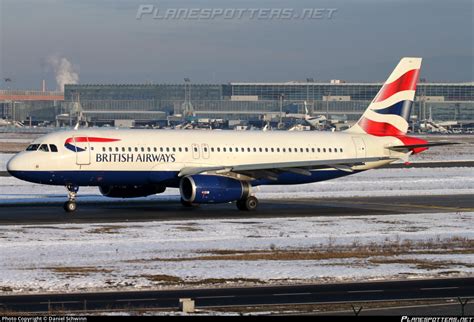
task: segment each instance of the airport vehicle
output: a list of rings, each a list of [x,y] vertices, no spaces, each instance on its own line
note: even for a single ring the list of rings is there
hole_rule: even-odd
[[[441,143],[430,143],[421,139],[407,136],[408,122],[422,59],[406,57],[401,60],[357,123],[346,131],[340,132],[296,131],[248,131],[178,130],[82,129],[52,133],[37,139],[24,151],[13,157],[7,164],[7,169],[10,174],[22,180],[43,184],[65,186],[68,191],[68,198],[63,207],[68,212],[76,211],[76,197],[80,186],[98,186],[104,196],[115,198],[143,197],[164,192],[167,187],[179,188],[183,206],[192,206],[198,204],[235,202],[240,210],[255,210],[259,201],[252,194],[252,187],[262,185],[304,184],[346,176],[382,166],[400,159],[407,160],[409,155],[422,152],[429,147]]]

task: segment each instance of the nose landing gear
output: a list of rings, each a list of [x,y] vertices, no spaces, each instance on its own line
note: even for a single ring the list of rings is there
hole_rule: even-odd
[[[76,196],[79,189],[79,187],[77,186],[71,185],[67,185],[66,187],[68,191],[68,201],[65,202],[63,206],[64,210],[69,213],[73,212],[75,211],[77,207],[76,200]]]

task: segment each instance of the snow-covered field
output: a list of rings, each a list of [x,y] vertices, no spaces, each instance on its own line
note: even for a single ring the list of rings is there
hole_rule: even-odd
[[[139,289],[153,287],[176,287],[223,283],[229,285],[255,283],[322,282],[350,280],[365,280],[472,275],[474,271],[473,230],[474,212],[460,213],[418,214],[375,216],[359,216],[269,219],[177,221],[113,224],[66,224],[35,226],[0,226],[0,292],[78,291],[104,289]]]
[[[73,224],[0,226],[0,293],[134,289],[231,285],[390,279],[474,275],[474,212],[455,213],[328,217],[228,220],[171,221],[107,224]],[[256,196],[268,199],[403,195],[472,194],[474,190],[474,172],[472,168],[408,168],[373,170],[330,181],[297,186],[264,186],[256,189]],[[65,201],[66,195],[64,187],[35,185],[9,177],[0,177],[0,203],[39,202],[43,203]],[[79,202],[111,202],[94,187],[81,187],[78,197]],[[141,200],[180,200],[177,189],[170,189],[163,194]],[[11,155],[0,154],[0,171],[4,171],[6,162]]]
[[[8,161],[14,154],[2,153],[0,153],[0,171],[6,171],[6,165]]]
[[[282,186],[266,186],[258,187],[254,190],[257,197],[268,199],[291,198],[314,198],[364,196],[409,195],[458,194],[472,193],[474,189],[474,172],[472,168],[417,168],[372,170],[342,178],[321,182],[302,185]],[[64,201],[66,197],[66,191],[64,187],[39,185],[21,181],[12,177],[0,177],[0,203],[33,202],[38,202],[42,203]],[[110,202],[112,199],[101,196],[97,187],[81,187],[78,196],[78,202]],[[168,189],[165,193],[151,197],[137,199],[140,200],[179,200],[179,191],[175,189]]]

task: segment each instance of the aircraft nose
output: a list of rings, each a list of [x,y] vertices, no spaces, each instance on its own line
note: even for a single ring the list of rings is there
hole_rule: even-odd
[[[6,166],[7,172],[11,175],[18,178],[19,173],[22,171],[26,170],[24,166],[24,161],[22,157],[18,155],[11,157]]]
[[[6,167],[7,171],[10,175],[14,176],[14,172],[19,170],[17,157],[15,156],[8,161]]]

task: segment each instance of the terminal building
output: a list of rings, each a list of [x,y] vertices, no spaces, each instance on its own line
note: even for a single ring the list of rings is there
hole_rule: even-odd
[[[304,104],[305,100],[312,115],[328,115],[332,117],[344,117],[349,121],[357,120],[381,87],[383,83],[349,83],[335,80],[327,83],[309,82],[264,83],[195,84],[189,83],[182,84],[130,85],[67,85],[65,89],[65,101],[73,105],[79,102],[85,115],[90,116],[91,120],[104,121],[123,118],[141,121],[152,121],[171,115],[182,115],[191,114],[197,117],[233,120],[258,120],[264,118],[278,117],[281,111],[285,114],[304,114]],[[472,121],[474,117],[474,83],[420,83],[417,88],[417,95],[413,114],[420,119],[430,118],[441,121],[456,120]]]
[[[357,120],[381,87],[383,83],[352,83],[336,80],[329,82],[315,82],[309,78],[307,82],[257,83],[234,82],[226,84],[193,84],[186,78],[184,84],[166,84],[98,85],[88,84],[66,85],[64,93],[50,92],[41,94],[16,91],[17,96],[0,90],[0,113],[3,118],[10,118],[25,122],[29,118],[34,120],[61,123],[73,122],[79,113],[89,122],[98,125],[107,123],[112,124],[117,120],[129,120],[139,123],[154,124],[162,124],[171,118],[177,119],[189,117],[215,119],[248,121],[271,120],[290,115],[303,116],[305,112],[305,101],[312,116],[323,115],[333,118],[346,120],[350,123]],[[421,81],[417,87],[416,99],[412,114],[415,120],[456,121],[462,123],[474,123],[474,82],[464,83],[429,83]],[[33,94],[37,95],[37,101]]]

